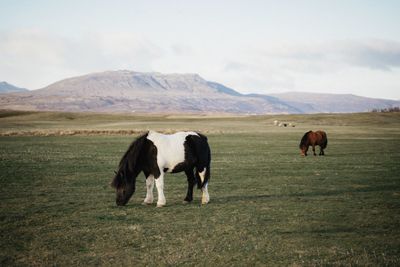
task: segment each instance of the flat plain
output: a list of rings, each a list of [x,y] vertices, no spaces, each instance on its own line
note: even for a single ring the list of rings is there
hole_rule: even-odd
[[[400,266],[400,113],[388,113],[242,116],[156,115],[118,115],[40,112],[18,112],[2,111],[0,115],[0,266],[81,266],[106,265],[119,266],[313,266],[317,265]],[[149,129],[167,132],[182,130],[196,130],[207,134],[212,151],[212,166],[209,190],[211,199],[208,205],[200,206],[200,191],[196,191],[193,203],[185,205],[186,180],[183,174],[167,175],[165,193],[168,206],[161,208],[140,205],[145,195],[145,183],[143,174],[138,177],[136,193],[126,207],[115,206],[115,194],[109,183],[122,155],[137,135]],[[298,144],[305,131],[323,129],[328,133],[328,145],[325,156],[300,157]],[[277,127],[272,124],[274,120],[293,123],[297,127]]]

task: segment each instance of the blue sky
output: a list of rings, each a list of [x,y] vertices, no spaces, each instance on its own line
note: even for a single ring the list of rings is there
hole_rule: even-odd
[[[147,72],[152,71],[167,73],[198,73],[204,78],[222,83],[244,93],[272,93],[290,91],[303,91],[327,93],[349,93],[373,97],[400,99],[400,1],[251,1],[102,1],[14,1],[0,0],[0,79],[19,86],[34,89],[40,88],[64,78],[98,71],[125,69]]]

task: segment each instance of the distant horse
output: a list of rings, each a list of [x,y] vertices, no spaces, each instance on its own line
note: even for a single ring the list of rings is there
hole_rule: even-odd
[[[162,207],[167,203],[164,194],[164,173],[176,173],[184,171],[187,177],[188,186],[186,196],[184,201],[189,202],[193,201],[193,189],[196,182],[197,187],[202,190],[202,197],[201,204],[209,203],[208,184],[210,177],[210,171],[211,153],[206,136],[195,132],[178,132],[174,134],[167,135],[152,131],[150,131],[145,134],[137,138],[130,146],[122,158],[119,164],[119,169],[115,173],[111,186],[116,189],[116,204],[120,206],[127,203],[135,191],[136,178],[142,170],[146,178],[146,183],[147,193],[143,204],[149,204],[153,203],[153,196],[154,180],[156,185],[158,196],[157,207]]]
[[[327,142],[328,142],[326,133],[324,131],[320,131],[312,132],[314,131],[309,131],[304,134],[304,135],[301,140],[299,147],[301,151],[301,155],[306,156],[307,156],[307,152],[310,145],[312,148],[314,156],[316,156],[315,150],[315,146],[318,145],[320,146],[320,151],[319,155],[324,155],[324,150],[327,146]]]

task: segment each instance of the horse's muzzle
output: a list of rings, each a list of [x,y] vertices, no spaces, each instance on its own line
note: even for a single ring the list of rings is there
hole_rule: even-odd
[[[117,199],[116,201],[116,205],[119,206],[125,206],[126,205],[128,201],[120,200]]]

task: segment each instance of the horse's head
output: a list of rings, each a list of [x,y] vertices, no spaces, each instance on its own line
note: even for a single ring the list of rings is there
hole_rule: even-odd
[[[309,131],[305,133],[302,138],[300,142],[299,146],[301,153],[302,156],[307,156],[307,152],[309,145],[309,134],[313,131]]]
[[[302,156],[306,156],[307,154],[306,155],[307,150],[307,146],[305,145],[301,145],[300,148],[300,152]]]
[[[147,133],[135,139],[123,156],[119,164],[119,169],[115,173],[111,186],[116,189],[116,203],[118,206],[122,206],[126,204],[129,200],[135,191],[136,178],[142,170],[140,158],[143,145],[147,139]]]
[[[111,184],[112,187],[116,189],[116,204],[119,206],[127,205],[126,204],[129,200],[135,191],[135,182],[128,179],[125,176],[124,172],[120,171],[117,172],[115,172],[115,176]]]

